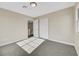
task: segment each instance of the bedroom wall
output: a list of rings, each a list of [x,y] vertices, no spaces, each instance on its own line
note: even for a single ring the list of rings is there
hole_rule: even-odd
[[[74,45],[74,40],[73,42],[74,38],[74,32],[75,34],[74,25],[75,25],[74,22],[74,7],[69,7],[71,8],[68,8],[55,12],[45,15],[38,17],[39,18],[43,18],[41,17],[46,18],[44,17],[48,18],[48,40],[54,41],[66,44],[73,45]]]
[[[4,45],[15,42],[21,40],[29,38],[28,37],[28,23],[27,23],[29,19],[32,19],[30,17],[20,14],[13,12],[3,9],[0,9],[0,46]]]

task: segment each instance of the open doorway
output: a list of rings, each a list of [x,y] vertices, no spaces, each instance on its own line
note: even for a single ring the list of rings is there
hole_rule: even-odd
[[[32,37],[33,35],[33,21],[28,21],[28,37]]]

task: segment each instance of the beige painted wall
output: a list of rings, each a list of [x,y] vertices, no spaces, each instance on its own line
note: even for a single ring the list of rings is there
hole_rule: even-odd
[[[0,46],[11,43],[15,42],[19,40],[26,39],[28,36],[28,30],[27,27],[28,29],[27,24],[27,20],[30,19],[30,18],[24,15],[23,15],[9,11],[8,10],[0,9]]]
[[[54,41],[55,41],[67,44],[74,45],[74,41],[73,43],[74,37],[74,32],[75,34],[74,27],[74,8],[72,7],[65,9],[52,13],[47,15],[41,16],[38,18],[47,17],[48,17],[48,31],[49,35],[48,33],[49,37],[49,40]]]

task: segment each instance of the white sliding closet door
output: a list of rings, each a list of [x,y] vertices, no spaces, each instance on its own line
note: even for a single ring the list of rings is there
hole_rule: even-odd
[[[33,21],[33,33],[34,37],[39,37],[38,30],[38,19],[37,19]]]
[[[41,38],[42,38],[48,39],[48,18],[40,18],[39,21],[39,34]]]

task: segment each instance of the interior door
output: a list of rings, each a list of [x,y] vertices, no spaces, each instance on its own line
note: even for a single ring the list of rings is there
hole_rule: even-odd
[[[38,27],[38,19],[35,19],[33,22],[33,33],[34,37],[39,37],[39,35],[38,32],[39,34]]]
[[[48,39],[48,18],[40,18],[39,21],[39,34],[41,38],[42,38]]]

